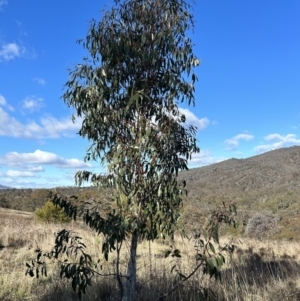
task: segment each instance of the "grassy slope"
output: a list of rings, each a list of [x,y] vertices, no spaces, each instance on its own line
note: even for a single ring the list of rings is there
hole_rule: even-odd
[[[237,250],[232,262],[228,262],[223,272],[223,279],[221,284],[199,273],[166,300],[200,301],[199,294],[200,285],[212,289],[216,295],[211,297],[208,301],[216,300],[225,301],[233,300],[246,301],[254,300],[295,301],[300,299],[300,243],[292,242],[259,241],[247,239],[236,240]],[[59,279],[58,267],[52,264],[48,268],[48,277],[36,279],[25,276],[25,262],[34,257],[34,249],[38,246],[46,251],[53,243],[54,233],[67,225],[38,224],[33,221],[32,217],[29,213],[2,209],[1,214],[0,235],[0,243],[2,247],[0,251],[0,300],[7,301],[50,301],[54,300],[61,301],[76,300],[76,297],[72,291],[70,282]],[[154,300],[174,284],[174,275],[170,271],[175,262],[183,272],[188,271],[195,265],[193,241],[187,242],[176,236],[175,244],[182,252],[182,258],[175,261],[171,258],[165,259],[164,254],[168,248],[169,242],[143,243],[139,245],[138,254],[138,260],[139,300],[148,301]],[[75,231],[82,237],[95,261],[100,257],[102,269],[98,272],[105,273],[114,273],[113,266],[102,258],[101,251],[101,237],[97,236],[80,224],[72,223],[66,226]],[[95,279],[93,287],[89,289],[87,295],[83,300],[114,300],[118,297],[114,278],[104,279],[100,277]],[[125,243],[120,263],[125,263],[128,256],[127,247]],[[114,258],[116,254],[111,254],[110,261]],[[123,270],[125,265],[121,264]]]

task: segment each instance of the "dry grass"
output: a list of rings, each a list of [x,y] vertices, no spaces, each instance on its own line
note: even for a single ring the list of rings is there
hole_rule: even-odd
[[[0,216],[1,220],[5,219],[9,219],[9,220],[13,219],[17,219],[21,218],[26,219],[31,219],[32,217],[32,213],[28,212],[15,210],[11,209],[1,208],[0,206]]]
[[[222,282],[215,282],[200,273],[180,287],[176,293],[170,296],[167,300],[190,301],[202,300],[199,295],[202,287],[207,294],[206,300],[233,301],[245,301],[274,300],[287,301],[300,300],[300,244],[295,242],[273,241],[259,241],[251,239],[243,239],[240,241],[236,239],[237,250],[231,262],[228,262],[223,272]],[[34,250],[37,246],[48,251],[53,244],[54,233],[66,226],[47,224],[38,224],[34,222],[30,215],[19,212],[0,210],[1,223],[0,228],[0,300],[11,301],[15,300],[46,301],[60,301],[77,300],[68,282],[59,278],[57,271],[58,267],[54,264],[50,265],[49,277],[36,279],[25,276],[25,262],[34,257]],[[170,241],[162,241],[155,243],[142,242],[138,250],[138,276],[139,284],[137,288],[140,301],[152,301],[175,284],[175,274],[170,273],[171,267],[175,264],[184,272],[188,273],[195,265],[193,243],[177,237],[175,242],[177,247],[182,251],[182,259],[164,259],[164,253],[169,249]],[[84,240],[88,248],[89,253],[97,259],[100,257],[102,265],[101,273],[114,273],[115,268],[113,263],[115,259],[114,253],[106,263],[101,254],[101,240],[95,234],[79,224],[71,223],[67,227],[77,232]],[[114,278],[105,279],[98,277],[83,300],[117,300],[118,296],[117,284]],[[125,243],[121,259],[121,268],[125,271],[128,248]]]

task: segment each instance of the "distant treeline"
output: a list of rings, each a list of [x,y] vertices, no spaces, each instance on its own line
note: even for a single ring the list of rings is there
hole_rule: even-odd
[[[49,196],[52,190],[53,189],[0,189],[0,207],[7,208],[24,211],[33,212],[39,208],[40,208],[49,200]],[[67,196],[74,195],[78,196],[78,198],[75,202],[79,204],[84,202],[92,198],[97,198],[95,199],[103,198],[105,201],[106,194],[100,193],[96,187],[68,187],[66,188],[55,188],[55,191],[62,194]]]

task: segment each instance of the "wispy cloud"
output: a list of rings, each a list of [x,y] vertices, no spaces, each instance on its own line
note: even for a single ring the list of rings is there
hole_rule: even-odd
[[[209,119],[205,117],[200,119],[192,112],[188,109],[183,108],[179,108],[180,113],[185,115],[186,119],[186,124],[189,125],[193,125],[197,127],[199,129],[197,130],[202,130],[206,128],[207,127],[209,123]]]
[[[41,166],[25,165],[21,164],[20,168],[23,170],[25,170],[33,172],[43,172],[44,170],[45,169]]]
[[[43,86],[47,85],[46,84],[46,82],[43,78],[39,78],[37,77],[32,80]]]
[[[248,141],[252,140],[254,137],[253,135],[249,134],[242,133],[224,141],[224,145],[225,144],[227,150],[236,150],[241,140]]]
[[[0,177],[8,177],[12,178],[29,177],[36,177],[38,176],[34,173],[29,171],[21,171],[11,170],[7,170],[9,171],[1,172],[0,173]]]
[[[31,112],[37,111],[45,105],[44,102],[45,101],[41,98],[36,96],[27,96],[22,102],[22,108]]]
[[[39,176],[31,177],[6,177],[8,176],[1,177],[1,184],[7,186],[17,188],[51,188],[61,186],[65,186],[65,187],[69,186],[74,186],[74,174],[73,176],[70,180],[65,178],[66,177],[61,178],[57,177],[43,177],[43,178]],[[64,183],[63,185],[61,184]]]
[[[0,106],[5,107],[7,107],[10,111],[14,111],[14,108],[10,105],[9,105],[4,97],[4,95],[3,97],[0,93]]]
[[[4,9],[2,7],[8,3],[7,0],[0,0],[0,11]]]
[[[67,159],[50,152],[43,151],[39,150],[39,149],[32,153],[25,153],[11,152],[6,154],[0,158],[0,164],[7,166],[18,166],[22,167],[22,165],[26,166],[34,164],[43,165],[49,165],[61,168],[88,168],[92,167],[92,165],[84,162],[75,158]],[[41,171],[39,166],[37,170],[32,169],[32,170],[27,172],[37,172]]]
[[[0,97],[0,104],[1,106],[5,106],[6,104],[6,100],[1,94]]]
[[[262,144],[255,147],[254,150],[257,153],[263,153],[272,150],[280,148],[287,147],[295,145],[300,145],[300,139],[294,134],[288,134],[284,136],[276,133],[275,133],[267,135],[264,139],[265,141],[272,142],[270,143]]]
[[[77,117],[74,124],[70,118],[57,119],[51,116],[43,117],[37,122],[35,121],[28,121],[27,123],[23,123],[17,120],[17,119],[10,115],[0,107],[0,136],[5,136],[18,138],[39,139],[54,139],[62,137],[68,137],[75,136],[74,134],[78,131],[81,125],[82,120]]]
[[[9,43],[2,45],[0,51],[0,61],[8,61],[21,56],[21,55],[24,50],[22,51],[21,47],[18,44],[14,43]]]
[[[22,22],[18,20],[15,20],[15,22],[18,28],[20,38],[21,37],[27,37],[27,33],[24,28]]]
[[[76,134],[81,126],[82,120],[81,118],[76,118],[75,123],[69,118],[60,119],[60,120],[54,117],[48,116],[49,117],[41,118],[40,122],[42,126],[42,130],[43,128],[46,132],[45,136],[49,138],[58,138],[62,136],[67,137],[73,136],[76,131]]]
[[[2,43],[2,45],[0,45],[0,62],[9,61],[18,58],[34,59],[38,56],[34,48],[30,47],[31,46],[25,47],[21,42],[17,43],[13,42],[14,43]]]

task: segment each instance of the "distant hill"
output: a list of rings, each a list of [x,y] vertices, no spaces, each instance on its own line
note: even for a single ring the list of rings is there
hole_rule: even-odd
[[[236,202],[241,218],[244,222],[257,211],[263,212],[268,211],[279,215],[281,219],[280,223],[284,231],[282,231],[282,237],[290,238],[300,236],[300,146],[294,146],[292,147],[278,149],[245,159],[231,159],[207,166],[193,169],[181,173],[180,178],[186,179],[189,192],[187,199],[186,205],[197,212],[213,209],[216,204],[220,204],[221,201],[232,202]],[[195,212],[193,221],[197,220]]]
[[[202,223],[211,210],[224,201],[228,203],[233,202],[237,204],[241,224],[246,224],[248,219],[258,212],[271,212],[280,216],[280,225],[282,229],[278,237],[293,239],[300,238],[300,145],[288,148],[283,148],[245,159],[231,159],[204,167],[196,168],[179,173],[179,178],[187,180],[188,195],[184,200],[183,215],[182,222],[194,226]],[[0,207],[12,208],[17,210],[32,211],[42,206],[48,199],[49,189],[1,189],[0,194]],[[97,198],[103,200],[103,210],[110,208],[110,199],[111,193],[100,194],[96,188],[76,188],[56,188],[61,194],[79,195],[78,201],[83,202],[91,198]]]
[[[237,159],[233,158],[222,162],[203,167],[193,169],[181,173],[180,178],[185,178],[193,189],[200,192],[213,192],[220,195],[228,194],[230,196],[237,194],[244,194],[249,193],[259,195],[289,191],[300,192],[300,146],[279,149],[245,159]]]
[[[0,185],[0,189],[13,189],[11,187],[5,186],[4,185]]]

